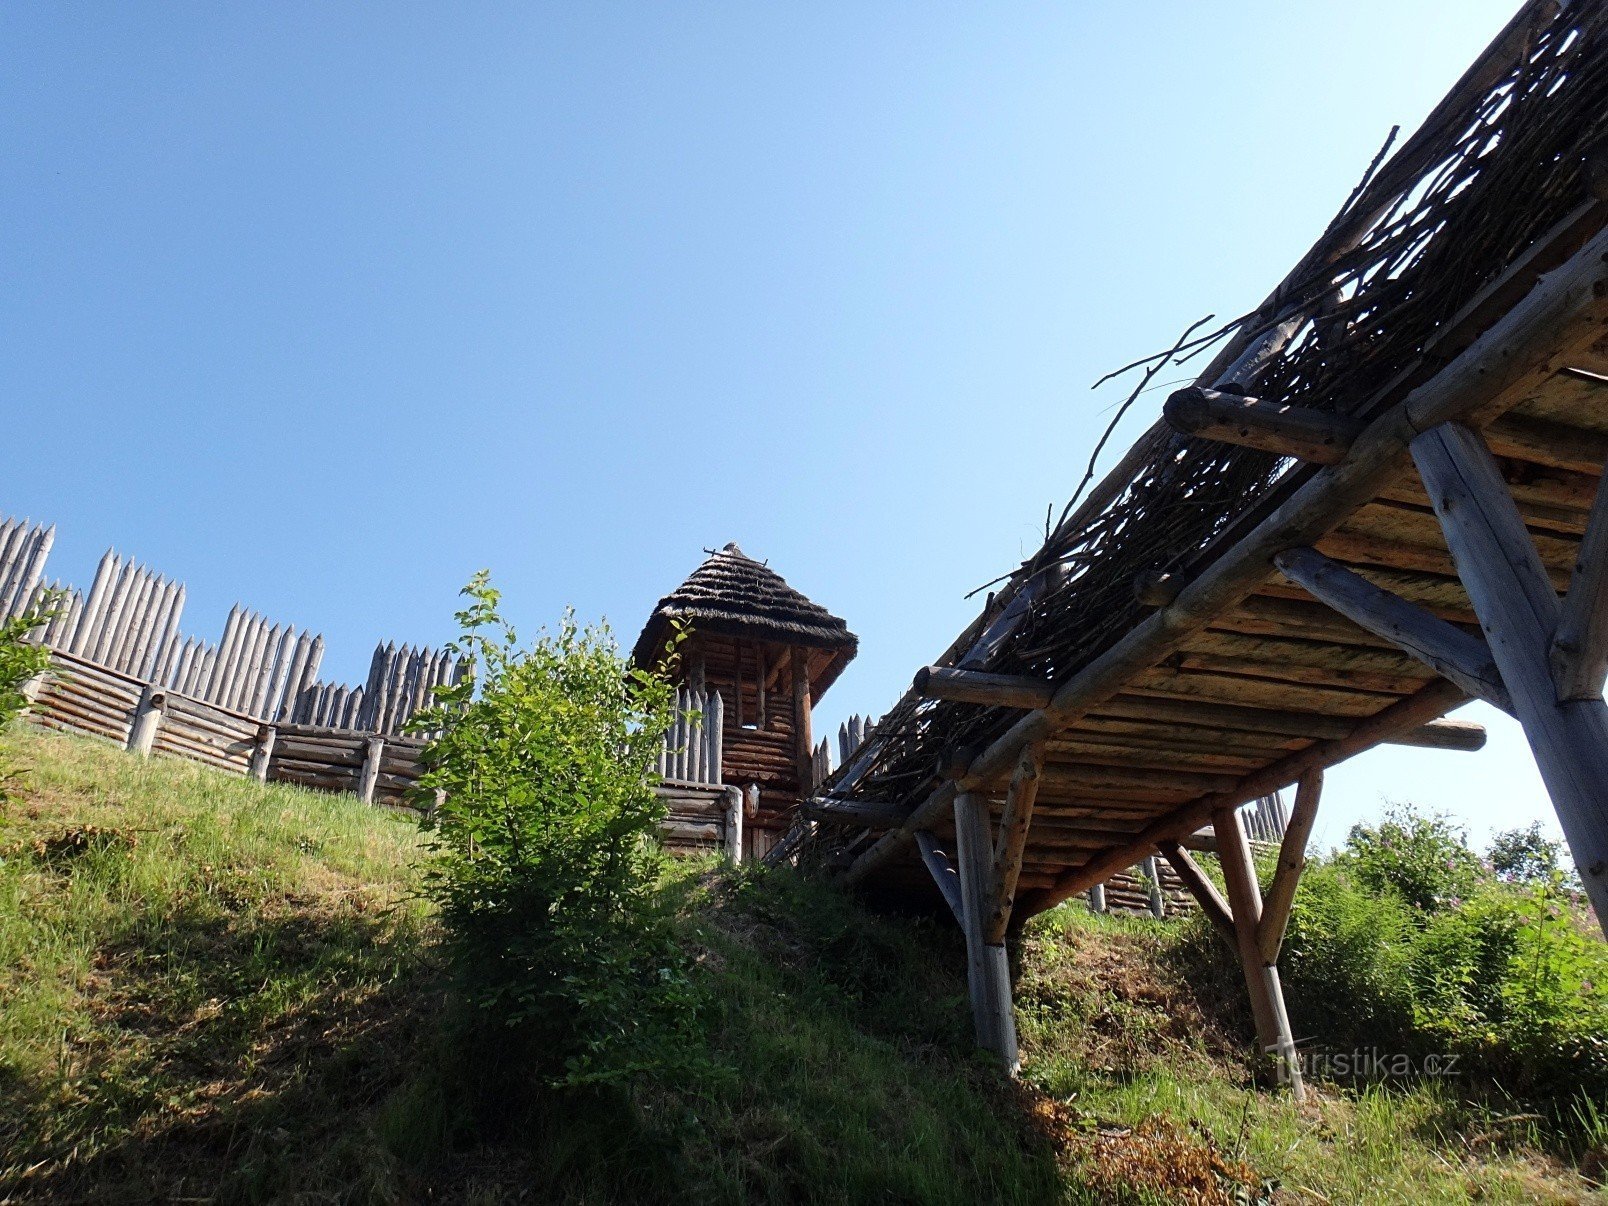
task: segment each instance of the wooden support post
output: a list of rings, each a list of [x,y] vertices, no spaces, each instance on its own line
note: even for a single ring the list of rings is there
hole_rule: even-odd
[[[985,927],[985,942],[990,945],[1002,945],[1009,924],[1040,779],[1043,755],[1043,745],[1036,745],[1027,751],[1019,761],[1008,791],[1000,827],[999,839],[994,849],[990,876],[991,892]]]
[[[382,736],[371,736],[367,741],[365,757],[362,767],[360,779],[359,798],[366,804],[373,804],[379,775],[385,742]]]
[[[1275,1051],[1279,1045],[1278,1015],[1262,970],[1264,966],[1257,939],[1257,930],[1261,914],[1261,897],[1248,841],[1237,809],[1225,806],[1214,814],[1213,822],[1218,842],[1218,853],[1228,891],[1237,949],[1250,998],[1258,1041],[1263,1051]]]
[[[1608,672],[1608,491],[1599,484],[1576,560],[1551,649],[1551,663],[1560,701],[1601,699]]]
[[[156,687],[147,685],[141,695],[128,740],[127,749],[143,757],[147,757],[151,754],[161,724],[166,703],[165,693]]]
[[[1091,911],[1097,914],[1104,914],[1107,910],[1104,882],[1091,885],[1087,891],[1088,904]]]
[[[795,646],[791,651],[791,666],[796,773],[798,778],[801,796],[808,795],[813,786],[812,777],[814,745],[811,728],[812,722],[811,686],[808,674],[808,650]]]
[[[1276,1039],[1273,1049],[1281,1080],[1288,1085],[1296,1102],[1303,1102],[1306,1096],[1300,1062],[1287,1012],[1279,971],[1275,963],[1269,962],[1260,968],[1265,993],[1274,1011]]]
[[[1310,548],[1296,548],[1278,554],[1273,561],[1280,571],[1315,597],[1360,626],[1414,656],[1470,694],[1512,714],[1513,706],[1486,642],[1437,617],[1424,608],[1380,588],[1357,573]]]
[[[1188,853],[1175,841],[1165,841],[1159,844],[1159,849],[1196,901],[1204,914],[1215,926],[1232,947],[1238,944],[1231,911],[1214,884]]]
[[[991,852],[988,812],[984,798],[963,791],[955,796],[954,810],[958,867],[962,902],[962,923],[968,955],[968,980],[978,1045],[998,1055],[1012,1075],[1020,1068],[1006,952],[1003,943],[989,945],[985,936],[985,910],[991,895]]]
[[[1162,920],[1165,916],[1165,901],[1160,882],[1160,871],[1156,856],[1150,855],[1143,860],[1142,869],[1148,883],[1148,900],[1150,911],[1155,918]]]
[[[1305,865],[1305,852],[1315,820],[1321,795],[1323,776],[1321,769],[1313,769],[1299,780],[1292,810],[1282,838],[1276,871],[1263,900],[1262,914],[1258,927],[1258,945],[1263,961],[1269,965],[1276,965],[1300,877]]]
[[[948,856],[939,846],[935,837],[930,831],[923,830],[917,833],[915,840],[923,862],[958,924],[965,927],[965,916],[958,873]]]
[[[743,825],[744,819],[743,792],[735,786],[727,786],[723,793],[725,804],[725,822],[724,843],[726,856],[733,865],[740,865],[743,858]]]
[[[1193,385],[1172,393],[1164,407],[1165,421],[1178,433],[1249,447],[1318,464],[1332,464],[1340,462],[1366,424],[1337,414],[1294,407]]]
[[[766,649],[764,643],[756,643],[754,647],[755,653],[756,711],[756,725],[762,730],[768,726],[768,703],[767,680]]]
[[[258,729],[256,742],[251,761],[249,775],[260,782],[267,782],[269,765],[271,760],[277,736],[277,728],[271,724],[262,724]]]
[[[1560,603],[1491,453],[1472,429],[1448,422],[1423,433],[1412,444],[1413,456],[1441,523],[1449,547],[1508,690],[1600,924],[1608,931],[1608,706],[1601,698],[1560,700],[1551,665],[1552,642],[1560,621]]]

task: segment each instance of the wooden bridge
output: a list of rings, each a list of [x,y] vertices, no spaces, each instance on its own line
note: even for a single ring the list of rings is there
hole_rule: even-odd
[[[1469,699],[1484,699],[1521,721],[1598,918],[1608,920],[1608,500],[1596,490],[1608,455],[1608,22],[1602,5],[1532,1],[1522,9],[1409,141],[1377,162],[1328,230],[1260,308],[1219,333],[1216,357],[1102,483],[1058,525],[839,771],[818,788],[774,857],[815,860],[866,892],[942,894],[965,931],[978,1041],[1016,1064],[1005,942],[1017,925],[1149,855],[1164,855],[1240,956],[1263,1050],[1282,1056],[1299,1091],[1276,963],[1325,769],[1384,742],[1475,750],[1484,735],[1443,715]],[[1261,892],[1236,807],[1291,784],[1298,787],[1275,877]],[[1199,870],[1182,843],[1213,825],[1228,899]],[[1140,363],[1145,378],[1212,345],[1203,337]]]

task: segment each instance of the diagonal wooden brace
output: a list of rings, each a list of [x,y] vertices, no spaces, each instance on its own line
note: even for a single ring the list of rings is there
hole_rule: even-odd
[[[1487,643],[1427,611],[1422,607],[1381,588],[1354,571],[1311,548],[1295,548],[1275,555],[1274,562],[1279,570],[1313,596],[1368,631],[1419,659],[1468,693],[1512,714],[1513,706]]]
[[[1043,757],[1043,745],[1037,744],[1028,749],[1019,761],[1008,790],[999,833],[992,860],[992,892],[985,928],[985,941],[992,945],[1003,943],[1012,912],[1039,783]]]

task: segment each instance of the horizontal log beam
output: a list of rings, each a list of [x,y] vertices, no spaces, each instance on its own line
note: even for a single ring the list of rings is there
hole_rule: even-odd
[[[1294,548],[1275,555],[1274,564],[1287,577],[1361,627],[1390,641],[1456,684],[1466,693],[1476,696],[1511,714],[1513,706],[1485,641],[1435,617],[1425,609],[1383,589],[1353,571],[1311,548]]]
[[[1034,679],[929,665],[917,672],[912,686],[916,694],[928,699],[1027,709],[1043,707],[1053,696],[1053,685]]]
[[[1167,423],[1181,434],[1243,446],[1318,464],[1339,463],[1363,429],[1362,422],[1339,415],[1285,405],[1193,385],[1171,394],[1163,410]]]
[[[1487,732],[1483,725],[1474,722],[1443,718],[1403,733],[1389,740],[1389,744],[1462,752],[1477,752],[1486,745]]]

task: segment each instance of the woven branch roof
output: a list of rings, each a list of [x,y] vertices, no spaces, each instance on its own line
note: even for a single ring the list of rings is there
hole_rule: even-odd
[[[1426,377],[1452,348],[1422,355],[1464,306],[1604,185],[1608,143],[1608,6],[1530,0],[1408,142],[1372,170],[1315,245],[1263,306],[1213,334],[1213,340],[1233,335],[1216,363],[1228,363],[1266,336],[1278,336],[1273,354],[1249,361],[1234,389],[1283,404],[1371,417],[1370,407],[1411,363]],[[1269,499],[1313,470],[1257,450],[1175,434],[1154,428],[1096,492],[1104,500],[1065,520],[1034,556],[1010,574],[1010,583],[958,641],[956,665],[1061,684],[1111,647],[1147,614],[1132,587],[1157,570],[1186,571],[1214,554],[1242,517],[1254,517]],[[824,789],[874,800],[914,800],[924,795],[946,750],[983,747],[1009,728],[1019,715],[1010,709],[925,701],[909,692],[877,726],[874,756],[841,768]],[[1189,339],[1142,363],[1158,371],[1212,345]],[[1224,384],[1210,369],[1201,384]]]
[[[767,565],[745,555],[735,542],[713,553],[675,590],[659,601],[637,641],[633,655],[638,664],[648,665],[658,654],[669,634],[671,622],[679,620],[696,632],[832,651],[836,656],[814,679],[815,694],[819,697],[857,652],[858,639],[842,620],[798,591]]]

